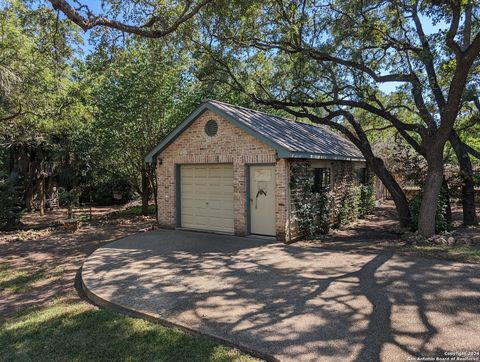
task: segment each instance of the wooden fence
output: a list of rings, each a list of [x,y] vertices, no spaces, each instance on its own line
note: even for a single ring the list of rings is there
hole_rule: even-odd
[[[391,196],[388,190],[378,177],[375,177],[375,192],[377,200],[391,200]],[[402,188],[406,194],[408,198],[413,195],[417,193],[421,190],[420,186],[416,185],[403,185]],[[447,180],[448,180],[457,175],[458,175],[458,169],[446,169],[444,173]],[[473,172],[475,177],[480,181],[480,167],[476,167]],[[480,184],[477,184],[475,188],[476,192],[478,198],[480,198]]]

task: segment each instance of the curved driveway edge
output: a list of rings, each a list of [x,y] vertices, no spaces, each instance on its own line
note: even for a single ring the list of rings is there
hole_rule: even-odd
[[[86,261],[82,270],[82,283],[87,296],[99,305],[198,334],[202,334],[266,360],[299,361],[403,361],[413,357],[441,356],[450,351],[479,351],[480,344],[480,265],[455,263],[451,262],[353,250],[349,251],[327,249],[306,244],[283,245],[266,239],[248,238],[180,231],[159,230],[130,236],[97,249]]]
[[[86,285],[82,276],[82,289],[89,300],[100,307],[104,308],[136,318],[141,318],[151,322],[160,324],[166,327],[175,328],[179,329],[187,333],[195,335],[199,335],[208,337],[221,344],[235,348],[254,357],[259,358],[266,361],[279,362],[279,360],[272,356],[262,353],[263,352],[253,350],[247,346],[243,346],[232,341],[210,333],[196,330],[186,325],[172,321],[150,313],[126,307],[104,299],[92,292]]]

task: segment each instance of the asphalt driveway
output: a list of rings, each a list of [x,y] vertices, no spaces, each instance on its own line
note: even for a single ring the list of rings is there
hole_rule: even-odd
[[[476,265],[394,255],[388,251],[371,252],[360,249],[338,250],[304,244],[285,245],[265,239],[245,238],[181,231],[154,231],[127,237],[96,250],[84,264],[82,274],[85,287],[97,298],[191,329],[214,336],[259,353],[266,358],[290,361],[406,361],[414,357],[444,357],[445,352],[480,351],[480,265]]]

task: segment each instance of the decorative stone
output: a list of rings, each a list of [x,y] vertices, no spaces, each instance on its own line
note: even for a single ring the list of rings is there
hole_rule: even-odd
[[[470,242],[471,244],[472,245],[480,245],[480,235],[476,235],[472,237],[471,238]]]
[[[447,238],[447,244],[451,246],[455,244],[455,238],[451,236]]]
[[[470,243],[470,239],[463,237],[461,237],[457,239],[456,244],[459,245],[469,245]]]

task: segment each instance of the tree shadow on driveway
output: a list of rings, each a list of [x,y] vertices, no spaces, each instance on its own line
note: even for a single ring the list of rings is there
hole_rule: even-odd
[[[280,360],[327,361],[390,361],[405,360],[409,356],[426,356],[448,350],[474,350],[480,348],[479,336],[480,290],[479,266],[426,259],[396,256],[389,251],[375,253],[359,250],[333,250],[302,245],[285,245],[267,240],[175,231],[157,231],[125,238],[97,250],[83,266],[83,278],[88,289],[103,299],[186,327],[213,335]]]

